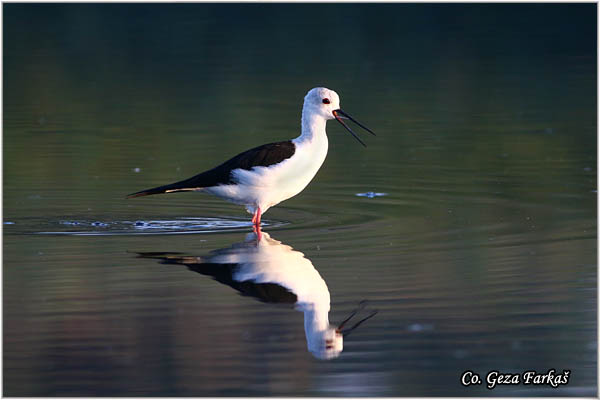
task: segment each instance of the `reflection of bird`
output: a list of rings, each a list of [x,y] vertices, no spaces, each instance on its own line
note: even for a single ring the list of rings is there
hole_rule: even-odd
[[[350,328],[343,329],[346,324],[359,310],[354,311],[343,323],[336,327],[329,324],[328,314],[330,310],[330,295],[327,285],[313,265],[301,252],[296,251],[291,247],[271,238],[268,233],[263,233],[263,239],[259,241],[255,233],[249,233],[244,242],[234,244],[228,248],[216,250],[206,257],[186,256],[174,253],[138,253],[141,257],[159,259],[162,263],[185,265],[192,271],[211,276],[216,280],[237,290],[244,295],[254,297],[264,302],[295,304],[296,308],[304,313],[304,324],[308,350],[316,357],[322,359],[329,359],[339,356],[343,348],[343,337],[377,312],[374,312]]]
[[[231,202],[245,206],[247,211],[253,215],[252,222],[260,227],[261,215],[273,206],[300,193],[314,177],[324,161],[328,150],[328,142],[325,128],[327,120],[335,118],[361,143],[365,145],[341,119],[349,119],[373,134],[369,129],[356,121],[339,108],[339,95],[331,90],[320,87],[311,89],[305,97],[302,115],[301,135],[292,140],[262,145],[242,153],[214,168],[182,181],[130,194],[128,198],[164,193],[170,193],[184,191],[202,191],[215,195]]]

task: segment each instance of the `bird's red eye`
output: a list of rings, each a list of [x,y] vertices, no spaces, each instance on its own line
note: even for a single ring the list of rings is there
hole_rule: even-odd
[[[322,99],[323,104],[330,104],[330,100],[327,98],[323,98],[325,99]]]

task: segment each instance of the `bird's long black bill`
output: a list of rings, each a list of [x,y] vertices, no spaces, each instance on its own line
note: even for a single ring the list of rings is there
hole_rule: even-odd
[[[354,330],[363,323],[377,314],[378,312],[379,311],[375,310],[371,312],[371,314],[361,320],[351,327],[344,330],[340,330],[340,334],[341,332],[344,337],[346,337]]]
[[[351,328],[344,329],[345,325],[358,313],[365,308],[366,302],[368,301],[364,300],[360,302],[358,307],[343,321],[338,325],[337,331],[346,337],[355,329],[363,323],[377,314],[379,312],[376,310],[372,311],[369,315],[353,325]]]
[[[354,317],[357,313],[363,309],[364,309],[366,302],[365,300],[364,300],[360,302],[358,307],[343,321],[340,323],[337,329],[340,330],[342,330],[347,322]]]
[[[340,124],[344,126],[344,128],[350,132],[354,138],[360,142],[364,147],[367,147],[365,143],[361,140],[347,124],[343,122],[342,117],[346,118],[353,122],[373,135],[375,135],[375,133],[365,126],[357,121],[349,115],[342,110],[338,109],[333,111],[333,115]]]
[[[364,129],[368,132],[375,136],[377,135],[371,130],[362,124],[346,113],[343,110],[339,109],[335,111],[338,113],[344,117],[345,117],[355,123],[359,126]]]

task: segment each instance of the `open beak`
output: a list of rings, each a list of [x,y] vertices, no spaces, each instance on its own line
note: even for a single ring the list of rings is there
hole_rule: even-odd
[[[365,308],[366,301],[361,301],[358,308],[348,317],[340,324],[336,330],[336,332],[340,333],[346,337],[355,329],[364,322],[369,319],[376,315],[379,312],[376,310],[372,311],[368,316],[362,319],[349,328],[343,329],[347,322],[348,322],[360,311]]]
[[[346,123],[344,123],[342,119],[348,119],[367,131],[373,135],[376,134],[368,128],[357,121],[349,115],[342,110],[338,109],[332,112],[336,120],[346,128],[352,135],[356,139],[365,147],[367,147],[365,143],[358,137]]]

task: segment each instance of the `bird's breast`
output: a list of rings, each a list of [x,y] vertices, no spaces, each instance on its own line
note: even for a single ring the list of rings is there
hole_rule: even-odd
[[[289,159],[282,162],[274,172],[275,180],[275,185],[288,190],[290,197],[298,193],[305,188],[314,177],[322,165],[327,155],[327,141],[318,145],[297,144],[295,154]]]

